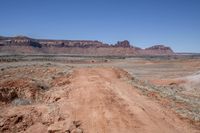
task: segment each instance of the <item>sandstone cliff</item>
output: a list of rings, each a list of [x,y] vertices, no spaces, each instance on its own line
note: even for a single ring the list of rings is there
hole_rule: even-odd
[[[0,36],[0,53],[6,53],[21,54],[19,53],[32,54],[44,53],[53,54],[69,54],[82,55],[103,56],[111,55],[122,56],[143,55],[169,55],[173,54],[173,52],[171,48],[163,45],[159,45],[153,46],[149,48],[143,49],[136,47],[130,44],[128,40],[122,41],[118,41],[115,45],[111,45],[103,43],[99,41],[83,40],[55,40],[39,39],[35,39],[24,36],[8,37],[6,37]]]

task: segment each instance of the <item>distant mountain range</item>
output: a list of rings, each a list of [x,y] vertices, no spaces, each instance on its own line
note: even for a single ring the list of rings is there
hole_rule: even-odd
[[[101,56],[124,56],[145,55],[170,55],[174,54],[173,50],[169,47],[162,45],[157,45],[144,49],[139,48],[132,45],[126,40],[122,41],[118,41],[115,45],[110,44],[106,44],[99,41],[85,40],[62,40],[40,39],[35,39],[28,37],[25,36],[7,37],[0,36],[0,53],[17,54],[65,54],[80,55]]]

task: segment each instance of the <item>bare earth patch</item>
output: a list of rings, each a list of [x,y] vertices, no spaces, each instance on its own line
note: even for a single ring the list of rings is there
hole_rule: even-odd
[[[4,133],[15,132],[37,132],[62,133],[66,132],[71,133],[80,133],[84,132],[88,133],[92,133],[96,132],[101,133],[156,133],[185,133],[197,133],[199,129],[195,129],[191,124],[182,120],[175,114],[150,98],[145,96],[138,91],[129,81],[133,80],[128,73],[121,69],[113,67],[86,67],[74,68],[71,73],[59,73],[64,67],[57,68],[51,73],[52,78],[44,80],[46,85],[35,85],[36,81],[24,80],[18,80],[5,85],[8,81],[3,81],[0,86],[7,91],[6,87],[10,89],[14,92],[16,92],[16,97],[12,99],[12,95],[5,96],[5,97],[1,102],[3,106],[0,110],[0,132]],[[29,104],[12,106],[12,102],[17,98],[24,99],[32,101]],[[48,68],[39,67],[43,71],[48,70]],[[1,89],[1,95],[5,91]],[[20,89],[24,89],[23,93],[21,93]],[[51,76],[46,73],[47,77]],[[34,72],[30,75],[34,76]],[[23,81],[23,85],[19,85]],[[16,84],[10,84],[14,82]]]

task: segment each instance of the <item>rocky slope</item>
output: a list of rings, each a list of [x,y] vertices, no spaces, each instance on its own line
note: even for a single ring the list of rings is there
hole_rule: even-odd
[[[83,40],[54,40],[38,39],[34,39],[24,36],[8,37],[4,37],[0,36],[0,52],[3,53],[12,53],[16,54],[21,53],[36,54],[40,53],[61,54],[66,54],[87,55],[97,56],[116,55],[121,55],[125,56],[134,55],[169,55],[174,54],[171,48],[163,45],[159,45],[153,46],[149,48],[143,49],[136,47],[132,46],[127,40],[123,41],[118,41],[117,44],[113,45],[106,44],[99,41]]]

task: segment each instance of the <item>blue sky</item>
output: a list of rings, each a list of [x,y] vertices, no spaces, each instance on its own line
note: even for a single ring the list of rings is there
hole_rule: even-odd
[[[0,35],[7,36],[24,35],[36,38],[65,39],[74,39],[99,40],[108,43],[115,43],[120,40],[129,40],[133,45],[144,48],[156,44],[164,44],[170,46],[177,52],[200,52],[200,0],[0,0]]]

